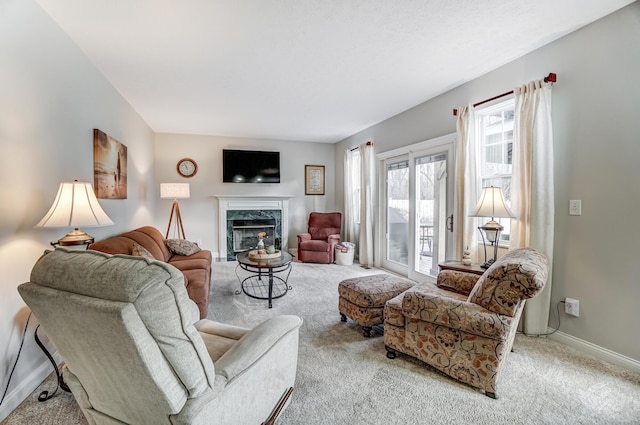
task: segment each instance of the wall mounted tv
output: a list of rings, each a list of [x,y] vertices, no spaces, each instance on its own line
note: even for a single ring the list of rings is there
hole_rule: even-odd
[[[230,183],[280,183],[280,153],[269,151],[229,150],[223,149],[223,182]]]

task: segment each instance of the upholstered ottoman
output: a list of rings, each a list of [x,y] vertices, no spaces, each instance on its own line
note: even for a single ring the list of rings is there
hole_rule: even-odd
[[[348,317],[361,326],[365,337],[371,337],[372,326],[382,324],[384,320],[383,316],[384,306],[386,302],[415,285],[415,282],[405,278],[389,274],[378,274],[368,276],[346,279],[339,283],[339,310],[343,323]]]

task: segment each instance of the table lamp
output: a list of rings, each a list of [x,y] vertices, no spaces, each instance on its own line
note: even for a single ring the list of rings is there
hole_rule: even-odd
[[[190,187],[189,183],[161,183],[160,188],[160,195],[161,199],[173,199],[171,211],[167,229],[165,239],[169,238],[169,234],[174,217],[175,212],[176,229],[178,238],[186,239],[181,217],[179,205],[177,199],[188,199],[190,196]]]
[[[42,228],[73,227],[75,228],[65,236],[57,241],[51,242],[51,246],[67,246],[89,244],[93,242],[94,238],[78,228],[81,227],[95,227],[113,225],[112,221],[103,210],[98,202],[91,183],[75,181],[61,183],[56,197],[50,209],[34,228]]]
[[[490,267],[497,258],[497,252],[500,232],[505,228],[493,219],[496,218],[515,218],[515,216],[507,205],[500,187],[489,186],[491,187],[484,187],[479,202],[469,216],[474,217],[491,217],[491,220],[486,223],[482,226],[478,227],[483,241],[485,261],[480,267],[485,268]],[[494,251],[493,259],[487,260],[487,250],[486,239],[490,242],[493,247]]]

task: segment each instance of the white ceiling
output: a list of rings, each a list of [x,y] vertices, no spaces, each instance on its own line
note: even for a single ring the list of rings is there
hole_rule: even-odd
[[[42,7],[72,39],[155,132],[213,135],[324,142],[335,142],[475,78],[633,2],[625,0],[198,0],[37,0]]]

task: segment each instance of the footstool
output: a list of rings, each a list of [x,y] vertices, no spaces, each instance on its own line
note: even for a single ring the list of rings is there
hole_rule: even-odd
[[[342,321],[346,322],[348,317],[361,326],[365,337],[370,337],[373,325],[383,324],[384,320],[383,316],[384,306],[386,302],[415,285],[413,281],[402,277],[389,274],[377,274],[361,277],[346,279],[338,284],[339,300],[338,306]]]

